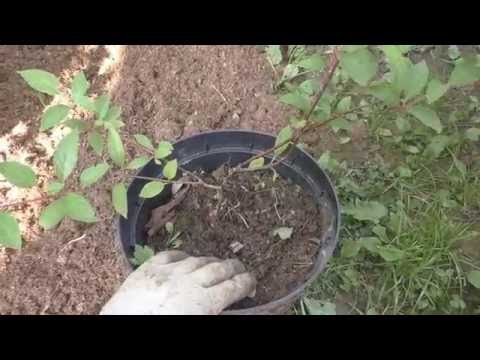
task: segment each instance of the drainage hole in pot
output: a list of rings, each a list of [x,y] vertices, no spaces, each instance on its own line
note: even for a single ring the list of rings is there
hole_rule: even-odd
[[[239,172],[225,179],[230,170],[226,169],[223,174],[196,173],[205,183],[213,185],[222,184],[220,190],[198,185],[190,186],[173,210],[173,214],[162,214],[154,210],[147,217],[154,217],[153,223],[163,224],[167,219],[171,224],[167,226],[161,226],[158,232],[147,239],[147,244],[157,252],[173,248],[179,249],[193,256],[214,256],[220,259],[237,258],[254,274],[257,280],[256,295],[232,305],[229,309],[239,309],[262,305],[287,295],[296,287],[301,285],[306,281],[315,262],[319,247],[325,246],[318,239],[323,239],[324,212],[319,209],[310,193],[304,191],[301,187],[279,177],[274,179],[271,171]]]

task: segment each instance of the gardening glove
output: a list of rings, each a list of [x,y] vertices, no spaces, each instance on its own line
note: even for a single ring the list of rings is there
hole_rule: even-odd
[[[181,251],[172,250],[158,253],[133,272],[129,276],[119,289],[101,310],[100,315],[215,315],[221,313],[223,309],[248,296],[254,296],[256,285],[256,281],[252,274],[248,273],[242,263],[236,259],[220,260],[214,257],[192,257]]]

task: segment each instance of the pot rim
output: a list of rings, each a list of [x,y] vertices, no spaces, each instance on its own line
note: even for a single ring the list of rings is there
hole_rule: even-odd
[[[336,216],[336,228],[333,235],[334,239],[327,244],[324,248],[319,251],[315,258],[314,268],[307,280],[284,296],[264,304],[243,309],[225,310],[220,314],[227,315],[244,315],[254,313],[265,313],[271,308],[285,304],[290,300],[299,297],[306,287],[312,283],[319,275],[323,270],[339,242],[339,235],[341,224],[341,208],[337,193],[328,174],[320,167],[315,159],[307,152],[301,149],[297,145],[296,149],[304,154],[309,159],[315,163],[325,176],[327,183],[330,188],[332,197],[337,208],[337,212],[332,215]],[[194,138],[211,134],[228,134],[234,132],[241,132],[247,134],[256,134],[270,137],[275,139],[275,136],[267,132],[244,129],[230,128],[232,129],[226,129],[210,130],[183,137],[173,143],[173,148],[184,142]],[[115,240],[120,246],[123,257],[128,265],[129,269],[133,273],[134,267],[130,262],[122,244],[120,226],[121,216],[117,214],[114,221],[115,231]],[[134,177],[128,185],[127,191],[135,180]],[[144,169],[142,168],[138,170],[137,175]],[[293,168],[285,162],[284,165]],[[303,178],[308,182],[312,181]],[[261,153],[261,151],[256,152]]]

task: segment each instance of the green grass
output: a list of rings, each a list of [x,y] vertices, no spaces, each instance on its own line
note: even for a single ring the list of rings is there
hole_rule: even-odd
[[[335,302],[339,295],[349,298],[348,305],[354,313],[403,314],[471,313],[479,308],[480,302],[477,292],[466,280],[466,272],[478,268],[478,259],[469,258],[462,250],[462,245],[478,238],[478,233],[473,230],[474,220],[464,214],[476,214],[480,209],[479,181],[478,170],[472,169],[463,177],[457,175],[448,157],[433,161],[419,159],[411,176],[406,178],[399,177],[394,170],[398,164],[384,164],[377,162],[368,162],[357,168],[344,164],[334,175],[342,204],[352,203],[356,199],[379,201],[387,207],[389,213],[377,223],[369,221],[360,221],[349,215],[343,215],[344,226],[341,235],[342,247],[365,237],[377,237],[380,246],[393,247],[402,255],[400,259],[386,261],[376,249],[361,248],[354,257],[342,248],[342,255],[332,258],[327,269],[307,292],[307,297]]]

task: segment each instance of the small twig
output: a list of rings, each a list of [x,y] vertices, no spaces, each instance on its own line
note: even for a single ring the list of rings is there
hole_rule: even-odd
[[[83,239],[86,237],[86,234],[84,234],[79,237],[75,239],[71,240],[65,245],[60,249],[59,253],[60,253],[66,248],[70,245]]]
[[[235,211],[234,211],[241,219],[245,225],[248,230],[249,228],[249,226],[246,220],[245,219],[239,212]]]
[[[212,185],[207,183],[197,175],[195,173],[188,170],[182,167],[179,167],[180,170],[184,173],[194,178],[204,186],[207,187],[219,190],[221,189],[221,186]]]
[[[275,198],[275,200],[274,207],[277,215],[280,221],[283,223],[283,220],[279,213],[277,206],[278,204],[278,198],[276,192],[277,191],[273,188],[272,187],[272,192]]]
[[[317,105],[321,99],[326,89],[332,78],[335,71],[338,66],[339,62],[339,55],[338,57],[339,48],[335,47],[330,57],[329,62],[326,68],[326,71],[323,72],[320,81],[321,86],[319,91],[309,111],[305,117],[305,121],[308,122],[315,109]]]
[[[37,198],[31,199],[26,199],[14,202],[7,203],[3,204],[0,205],[0,209],[11,207],[13,207],[21,205],[48,199],[48,196],[42,196]]]
[[[222,216],[222,219],[229,215],[231,211],[236,209],[237,208],[241,205],[240,201],[239,200],[238,204],[237,204],[233,207],[229,208],[227,212]]]
[[[223,94],[212,84],[211,86],[220,96],[224,101],[226,103],[229,105],[229,102]]]
[[[334,114],[328,119],[320,123],[314,123],[309,126],[304,128],[302,132],[292,140],[288,140],[276,146],[258,154],[252,157],[241,163],[231,170],[231,174],[238,172],[244,172],[274,169],[275,166],[283,161],[288,157],[288,153],[281,158],[271,162],[270,164],[260,167],[251,169],[242,167],[246,164],[254,160],[268,155],[273,152],[277,149],[285,145],[289,142],[295,143],[298,139],[302,135],[306,134],[312,131],[323,127],[335,120],[348,114],[356,112],[361,109],[368,106],[368,104],[359,106],[347,111]]]

